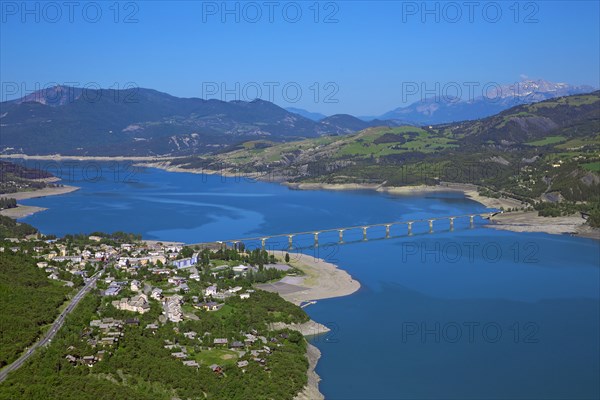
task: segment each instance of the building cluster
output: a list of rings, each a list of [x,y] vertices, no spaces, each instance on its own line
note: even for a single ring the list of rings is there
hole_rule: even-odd
[[[212,338],[210,332],[205,332],[202,336],[194,331],[190,331],[183,333],[183,337],[187,340],[187,345],[182,344],[183,340],[175,344],[170,340],[165,340],[164,348],[169,350],[172,357],[179,360],[185,365],[191,367],[199,368],[202,364],[197,361],[202,358],[202,352],[217,349],[221,350],[226,349],[237,356],[236,366],[244,371],[253,363],[262,367],[266,370],[269,370],[268,363],[268,358],[282,345],[280,340],[289,338],[286,333],[282,333],[275,337],[268,338],[254,329],[246,333],[240,332],[242,339],[231,339],[220,337]],[[223,371],[223,366],[216,364],[212,364],[208,366],[215,374],[220,375]],[[199,352],[188,349],[195,348],[200,344],[201,348]]]
[[[153,310],[161,312],[153,323],[146,323],[145,329],[155,332],[168,322],[176,324],[186,319],[203,318],[197,310],[212,312],[220,310],[228,298],[249,299],[255,291],[241,286],[230,286],[223,283],[226,276],[229,282],[240,278],[256,268],[252,266],[209,265],[210,271],[198,267],[199,256],[196,252],[189,257],[182,257],[183,246],[175,244],[122,243],[97,236],[89,236],[87,241],[37,241],[35,247],[22,247],[34,252],[37,259],[37,266],[45,271],[50,279],[65,280],[70,276],[82,276],[84,283],[94,275],[99,277],[95,284],[103,297],[104,307],[111,307],[123,313],[112,314],[120,318],[104,318],[92,320],[82,332],[81,339],[86,345],[86,353],[93,349],[91,353],[83,355],[73,348],[68,349],[65,358],[71,364],[91,367],[116,350],[125,334],[127,325],[140,325],[139,319],[133,314],[143,315]],[[235,337],[215,337],[209,332],[199,335],[193,331],[184,332],[180,341],[176,343],[165,342],[165,348],[172,350],[171,355],[187,366],[197,368],[207,364],[202,362],[202,352],[218,349],[232,352],[236,366],[243,370],[255,363],[267,369],[268,356],[280,345],[277,338],[268,339],[253,329],[249,332],[237,332]],[[222,366],[214,364],[209,367],[216,375],[223,372]],[[177,324],[173,330],[179,333]],[[17,247],[15,251],[24,249]]]
[[[131,319],[123,320],[111,318],[104,318],[102,319],[92,320],[89,325],[82,333],[82,337],[93,350],[94,348],[94,354],[82,356],[78,356],[72,353],[66,354],[65,359],[74,365],[84,365],[91,367],[98,362],[103,360],[107,352],[113,352],[119,344],[120,339],[124,336],[124,325],[139,325],[139,320],[135,319]],[[71,351],[75,349],[71,347],[66,350]]]

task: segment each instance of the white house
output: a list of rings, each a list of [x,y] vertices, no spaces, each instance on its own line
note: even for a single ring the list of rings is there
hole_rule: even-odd
[[[212,296],[216,295],[218,291],[216,286],[214,285],[212,285],[205,289],[205,296]]]
[[[139,291],[141,288],[141,283],[137,280],[132,280],[130,284],[130,289],[135,292]]]
[[[246,272],[249,268],[248,266],[242,265],[238,265],[240,266],[235,266],[232,268],[235,274],[236,273],[242,273]]]
[[[200,275],[197,273],[193,273],[191,274],[190,274],[189,278],[196,281],[200,281]]]
[[[141,295],[134,296],[130,299],[128,298],[124,298],[120,300],[113,301],[112,304],[115,308],[123,310],[131,311],[140,313],[144,313],[150,310],[150,306],[148,303],[148,297],[144,294],[139,294]]]
[[[160,288],[154,287],[151,292],[150,297],[156,300],[161,300],[162,296],[162,289]]]

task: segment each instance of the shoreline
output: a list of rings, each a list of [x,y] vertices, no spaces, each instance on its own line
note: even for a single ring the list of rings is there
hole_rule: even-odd
[[[519,211],[515,212],[510,212],[497,215],[491,220],[491,223],[485,226],[487,228],[501,230],[506,230],[516,232],[539,232],[558,235],[568,235],[593,239],[600,240],[600,229],[593,228],[585,224],[585,219],[576,215],[556,217],[541,217],[537,215],[537,211]]]
[[[295,190],[334,190],[339,191],[368,190],[395,195],[408,195],[449,192],[456,192],[461,193],[467,198],[477,202],[487,208],[500,209],[521,207],[522,203],[518,200],[506,197],[502,198],[494,198],[482,196],[478,191],[476,185],[468,184],[448,183],[436,186],[418,185],[414,186],[388,187],[381,184],[363,184],[357,183],[337,184],[315,183],[297,183],[287,182],[285,178],[265,180],[265,174],[255,173],[235,173],[225,170],[220,171],[204,169],[185,168],[170,165],[170,161],[182,157],[156,156],[158,157],[140,156],[66,156],[58,155],[32,156],[20,154],[0,155],[0,158],[15,158],[49,160],[90,160],[107,161],[124,160],[137,161],[136,166],[161,169],[168,172],[215,175],[221,175],[227,177],[242,177],[281,184]],[[535,211],[525,212],[513,212],[521,216],[513,218],[506,216],[513,213],[504,213],[501,218],[497,215],[487,227],[517,232],[539,232],[551,234],[567,234],[580,237],[592,238],[600,240],[600,229],[589,227],[582,218],[577,222],[574,217],[539,217]],[[23,210],[23,215],[27,216],[43,210]],[[560,221],[561,218],[571,218],[568,222]]]
[[[284,185],[296,190],[332,190],[341,191],[364,190],[372,190],[381,193],[385,193],[395,195],[408,195],[453,192],[462,193],[468,198],[481,204],[487,208],[494,208],[499,209],[500,207],[507,208],[522,207],[521,201],[510,198],[494,198],[482,196],[477,190],[476,185],[468,184],[447,184],[435,186],[420,185],[412,186],[384,186],[381,184],[359,184],[355,183],[341,184],[307,183],[286,183]]]
[[[501,198],[486,197],[479,193],[476,185],[470,184],[450,183],[434,186],[423,185],[403,186],[383,186],[383,184],[366,184],[354,183],[338,184],[316,183],[297,183],[282,181],[268,180],[272,183],[278,183],[294,190],[322,190],[345,191],[368,190],[395,195],[409,195],[452,192],[462,193],[465,197],[478,203],[485,207],[494,209],[522,207],[523,203],[519,200],[507,197]],[[537,232],[562,235],[563,234],[600,240],[600,230],[586,225],[584,218],[570,217],[540,217],[536,211],[523,212],[519,211],[496,215],[490,224],[484,226],[488,228],[501,229],[516,232]],[[160,169],[170,172],[182,172],[212,175],[218,174],[228,177],[243,177],[260,180],[265,175],[246,173],[237,174],[226,171],[187,169],[170,165],[166,162],[158,162],[154,163],[140,163],[135,165]],[[517,223],[509,215],[522,214]],[[561,221],[561,218],[569,218],[569,222]]]
[[[12,193],[0,194],[0,197],[16,199],[18,201],[23,200],[57,195],[61,195],[73,192],[79,190],[79,187],[65,185],[60,187],[48,187],[31,191],[18,192]],[[24,205],[17,202],[17,207],[1,210],[0,215],[7,216],[11,218],[18,219],[30,216],[36,213],[47,210],[48,209],[43,207]]]
[[[304,303],[325,299],[341,297],[347,296],[354,293],[360,289],[361,285],[357,280],[353,279],[350,274],[336,265],[319,258],[304,254],[290,252],[290,265],[302,271],[306,275],[297,277],[292,277],[288,276],[275,283],[262,284],[256,285],[260,289],[279,293],[285,300],[297,305]],[[288,252],[283,250],[271,250],[267,252],[281,258]]]
[[[324,400],[325,398],[319,389],[320,376],[315,371],[316,366],[321,356],[320,350],[312,344],[307,342],[307,350],[306,354],[309,364],[307,375],[307,384],[294,398],[294,400]]]
[[[146,161],[167,160],[171,160],[185,157],[181,156],[86,156],[64,155],[57,154],[49,155],[36,155],[14,154],[5,155],[0,155],[0,159],[15,159],[34,160],[57,161],[69,160],[78,161],[82,161],[86,160],[93,161]]]
[[[350,274],[337,266],[322,259],[299,253],[290,253],[291,259],[289,264],[303,271],[305,275],[297,277],[286,277],[275,283],[256,285],[260,289],[279,293],[283,299],[297,305],[301,305],[323,299],[347,296],[358,291],[361,286]],[[395,195],[413,195],[433,193],[453,192],[462,193],[465,197],[477,202],[487,208],[513,208],[522,206],[520,201],[509,198],[491,198],[480,195],[476,186],[465,184],[453,184],[434,186],[418,185],[420,186],[386,187],[380,184],[350,184],[295,183],[275,182],[296,190],[330,190],[345,191],[368,190]],[[550,234],[568,234],[600,240],[600,231],[583,225],[583,219],[572,216],[555,218],[539,217],[536,211],[512,212],[496,215],[485,228],[506,230],[517,232],[542,232]],[[188,169],[169,165],[169,160],[149,157],[80,157],[72,156],[58,157],[46,156],[50,159],[132,160],[140,162],[134,165],[160,169],[170,172],[245,177],[261,181],[259,174],[237,174],[226,171]],[[315,369],[321,356],[320,349],[307,341],[306,357],[309,363],[307,371],[307,384],[293,399],[298,400],[320,400],[325,398],[319,390],[320,378]],[[9,194],[5,196],[19,200],[64,194],[80,189],[77,187],[65,186],[57,188],[45,188],[34,191]],[[331,331],[327,327],[310,319],[308,323],[278,326],[296,330],[306,336],[318,335]],[[10,218],[21,218],[46,209],[41,207],[19,205],[15,209],[2,210],[0,214],[7,212],[16,214]],[[282,259],[286,250],[268,251]],[[25,158],[40,159],[34,156]]]
[[[394,195],[412,195],[451,192],[462,193],[465,197],[478,203],[485,207],[493,209],[523,207],[522,201],[511,198],[495,198],[483,196],[478,192],[476,185],[470,184],[448,183],[436,186],[418,185],[397,187],[380,184],[368,184],[352,183],[340,184],[314,183],[298,183],[283,181],[269,181],[273,183],[278,183],[294,190],[323,190],[346,191],[367,190]],[[552,234],[566,234],[579,237],[591,238],[600,240],[600,229],[589,227],[583,218],[571,217],[539,217],[537,211],[520,212],[522,211],[504,213],[496,216],[484,227],[488,228],[508,230],[514,232],[538,232]],[[225,176],[242,176],[261,181],[261,175],[248,173],[234,174],[227,171],[188,169],[172,166],[167,162],[159,162],[155,163],[141,163],[136,165],[152,168],[157,168],[172,172],[183,172],[208,175],[219,174]],[[560,220],[563,218],[568,218],[568,220]]]
[[[285,277],[275,283],[254,285],[260,289],[278,293],[283,299],[297,305],[304,303],[330,298],[347,296],[359,290],[361,286],[350,274],[336,265],[325,261],[325,260],[300,253],[290,253],[290,265],[302,271],[305,275],[297,277]],[[315,370],[321,353],[317,347],[307,342],[307,351],[306,356],[309,362],[307,374],[308,382],[302,391],[295,396],[293,400],[322,400],[324,397],[318,386],[321,379]],[[297,331],[306,336],[320,335],[329,332],[329,328],[312,320],[302,324],[272,324],[275,329],[289,328]],[[271,250],[267,253],[282,257],[288,252],[281,250]]]
[[[493,217],[490,224],[485,225],[486,228],[505,230],[515,232],[537,232],[558,235],[569,235],[600,240],[600,230],[586,225],[586,220],[575,215],[560,217],[540,217],[537,211],[515,211],[513,212],[504,212]],[[310,183],[283,183],[288,187],[298,190],[373,190],[380,193],[386,193],[394,195],[408,195],[449,192],[463,193],[465,197],[477,202],[488,208],[496,209],[522,207],[521,201],[511,198],[494,198],[482,196],[475,185],[467,184],[450,184],[434,186],[418,185],[419,186],[386,187],[381,185],[365,184],[332,184]]]
[[[383,184],[367,184],[355,183],[335,184],[306,182],[302,183],[289,182],[282,178],[281,180],[264,180],[264,174],[254,173],[233,173],[226,170],[219,171],[206,169],[185,168],[170,165],[167,159],[159,162],[145,163],[144,162],[136,164],[136,166],[161,169],[168,172],[215,175],[221,175],[227,177],[243,177],[260,181],[280,184],[294,190],[321,190],[344,191],[369,190],[396,195],[407,195],[448,192],[450,191],[464,194],[468,198],[481,204],[488,208],[511,208],[523,206],[519,200],[509,198],[491,198],[480,195],[477,190],[477,186],[472,184],[450,184],[434,186],[423,185],[409,186],[383,186]]]

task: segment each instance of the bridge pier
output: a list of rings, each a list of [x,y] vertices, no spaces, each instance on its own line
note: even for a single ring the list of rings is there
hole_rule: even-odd
[[[492,218],[501,212],[485,212],[478,214],[464,214],[440,217],[433,216],[430,218],[426,218],[409,221],[400,221],[374,224],[332,228],[321,231],[308,231],[280,234],[276,234],[273,236],[260,236],[250,238],[200,243],[193,245],[214,250],[232,248],[238,250],[243,246],[249,242],[256,243],[260,241],[262,250],[266,250],[267,240],[274,238],[284,239],[287,235],[289,249],[292,249],[294,237],[300,235],[305,236],[314,235],[314,247],[319,246],[319,235],[323,233],[334,232],[337,230],[340,244],[344,243],[344,233],[348,230],[362,230],[362,237],[363,241],[369,240],[368,235],[368,228],[385,227],[385,239],[391,238],[391,230],[392,226],[407,224],[407,236],[413,236],[413,224],[416,223],[420,226],[421,223],[427,222],[429,227],[429,233],[434,233],[434,223],[437,221],[449,220],[449,231],[453,231],[455,227],[455,220],[469,217],[470,228],[474,228],[476,216],[482,219]],[[417,231],[421,232],[420,227]]]

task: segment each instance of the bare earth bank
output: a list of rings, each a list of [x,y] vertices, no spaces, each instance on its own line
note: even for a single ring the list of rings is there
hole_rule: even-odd
[[[34,206],[29,206],[17,204],[19,205],[15,208],[0,210],[0,215],[1,215],[15,219],[18,219],[26,217],[42,211],[46,210],[46,208]]]
[[[12,193],[9,193],[0,195],[2,197],[12,198],[17,200],[21,200],[35,198],[50,196],[55,195],[59,195],[69,193],[75,191],[79,189],[79,187],[65,185],[60,187],[49,187],[37,190]]]
[[[261,289],[279,293],[284,299],[298,305],[316,300],[350,295],[360,289],[360,283],[352,278],[346,271],[340,269],[335,265],[308,255],[292,253],[289,264],[303,271],[305,275],[297,277],[285,277],[280,281],[269,284],[255,285]],[[294,400],[319,400],[324,399],[318,388],[320,378],[315,370],[321,352],[314,346],[309,344],[307,350],[307,357],[309,362],[308,377],[308,382],[304,389],[296,396]],[[287,328],[296,330],[306,336],[319,335],[331,330],[325,326],[311,320],[302,324],[286,324],[280,323],[272,324],[272,329],[280,329]],[[285,256],[285,251],[269,251],[281,259]]]
[[[286,300],[298,305],[307,302],[322,299],[346,296],[356,292],[360,287],[360,283],[352,278],[347,272],[339,268],[335,265],[309,255],[291,253],[290,264],[304,272],[305,276],[293,277],[285,277],[281,281],[269,284],[257,285],[261,289],[278,293]],[[283,258],[286,251],[269,251],[279,258]]]
[[[556,217],[539,217],[537,211],[528,211],[524,212],[514,212],[499,214],[492,219],[492,223],[485,226],[489,228],[507,230],[518,232],[541,232],[553,234],[569,234],[597,239],[600,239],[600,230],[591,227],[584,224],[585,220],[579,215]]]
[[[18,201],[20,200],[43,197],[55,195],[60,195],[72,192],[78,190],[79,187],[65,185],[60,187],[51,187],[30,191],[18,192],[14,193],[0,194],[0,197],[12,198]],[[34,206],[29,206],[18,204],[16,208],[1,210],[0,215],[7,216],[11,218],[18,219],[46,210],[46,208]]]
[[[539,232],[553,234],[569,234],[596,239],[600,239],[600,230],[588,226],[585,219],[578,215],[559,217],[540,217],[537,211],[520,211],[500,214],[493,217],[492,224],[485,226],[490,228],[507,230],[515,232]],[[501,209],[518,208],[524,206],[519,200],[508,198],[491,198],[480,195],[474,185],[464,184],[453,184],[434,186],[418,185],[420,186],[386,187],[374,185],[301,183],[303,184],[286,184],[292,188],[300,190],[371,190],[398,195],[411,195],[423,193],[436,193],[452,191],[461,192],[467,197],[489,208]]]

